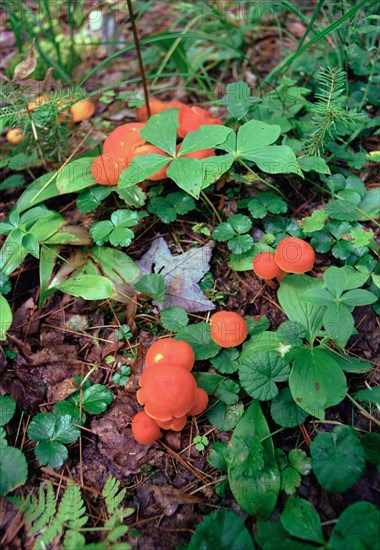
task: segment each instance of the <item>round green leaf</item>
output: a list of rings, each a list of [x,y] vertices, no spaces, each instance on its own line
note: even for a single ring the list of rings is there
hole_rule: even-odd
[[[182,307],[178,306],[172,306],[161,311],[161,322],[165,329],[175,332],[188,325],[189,321],[189,318],[186,312]]]
[[[279,395],[272,400],[271,405],[271,414],[274,421],[279,425],[283,427],[288,427],[288,428],[297,426],[303,423],[308,415],[308,413],[299,407],[295,402],[291,395],[289,388],[285,388],[280,391]]]
[[[66,447],[61,443],[52,441],[42,441],[35,447],[35,454],[37,459],[41,465],[46,465],[52,468],[57,468],[63,465],[68,456],[68,451]]]
[[[16,404],[12,398],[7,395],[3,395],[5,396],[0,395],[0,426],[7,424],[12,418],[15,412],[16,408]]]
[[[192,538],[188,546],[188,550],[198,550],[202,549],[213,550],[219,550],[223,549],[234,550],[254,550],[254,544],[248,530],[245,526],[242,518],[233,512],[224,510],[218,510],[205,517],[203,521],[198,525]]]
[[[311,462],[314,473],[318,481],[324,489],[334,493],[343,492],[355,484],[365,471],[365,453],[354,429],[348,426],[341,425],[334,428],[332,432],[319,434],[312,443],[310,448],[311,454]]]
[[[5,446],[0,446],[0,497],[8,493],[8,492],[25,483],[27,479],[28,469],[25,457],[21,450],[13,447]]]
[[[348,506],[341,515],[331,534],[330,541],[331,548],[335,550],[375,549],[379,547],[379,535],[380,513],[376,506],[368,502],[361,501]]]

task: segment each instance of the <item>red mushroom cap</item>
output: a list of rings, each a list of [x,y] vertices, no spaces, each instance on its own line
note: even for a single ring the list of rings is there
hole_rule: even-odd
[[[205,125],[223,124],[221,120],[213,117],[209,112],[201,108],[196,106],[188,107],[187,105],[183,105],[179,112],[179,123],[178,134],[182,139],[190,132],[197,130],[200,126]]]
[[[168,421],[162,421],[156,420],[157,425],[161,428],[165,430],[181,431],[185,426],[187,421],[187,417],[185,414],[185,416],[178,418],[174,418]]]
[[[187,342],[170,338],[166,338],[155,341],[146,354],[146,367],[148,368],[157,364],[167,364],[167,363],[176,365],[186,369],[186,370],[191,371],[194,365],[195,359],[194,353],[192,347]]]
[[[248,328],[246,323],[242,316],[234,312],[225,311],[221,311],[212,315],[210,319],[211,331],[211,338],[222,347],[227,348],[237,346],[244,342],[248,334]]]
[[[139,156],[143,156],[147,154],[158,154],[162,156],[169,157],[169,155],[157,147],[153,145],[148,144],[144,144],[137,147],[133,149],[132,154],[132,159]],[[166,171],[168,167],[168,164],[162,168],[152,175],[147,177],[148,180],[153,181],[161,180],[166,178]]]
[[[295,237],[287,237],[280,242],[276,250],[275,256],[275,260],[280,269],[287,273],[301,274],[311,270],[313,267],[315,259],[315,253],[310,244],[303,240]]]
[[[260,253],[254,258],[253,263],[253,269],[256,275],[262,279],[269,280],[278,277],[283,277],[284,273],[276,263],[275,260],[275,252],[266,251],[261,253]]]
[[[145,123],[127,123],[115,128],[104,141],[103,149],[103,153],[108,153],[113,154],[125,159],[128,164],[132,157],[132,151],[139,146],[145,144],[145,140],[140,135],[140,131],[145,125]]]
[[[109,153],[103,153],[103,154],[95,158],[91,167],[91,172],[97,183],[107,186],[112,186],[117,185],[121,172],[125,169],[126,163],[124,159]]]
[[[141,411],[134,416],[132,420],[132,433],[134,437],[139,443],[144,444],[150,444],[162,437],[162,433],[159,426],[157,424],[152,418],[147,415],[145,411]]]
[[[203,388],[197,387],[195,404],[194,405],[192,409],[188,412],[188,415],[191,416],[200,414],[206,409],[208,404],[209,398],[207,393]]]
[[[195,379],[190,372],[180,366],[167,364],[158,364],[152,366],[144,371],[140,378],[139,383],[141,387],[136,394],[138,401],[145,406],[146,413],[153,418],[162,421],[168,421],[185,416],[194,405],[196,398],[196,391],[197,387]]]

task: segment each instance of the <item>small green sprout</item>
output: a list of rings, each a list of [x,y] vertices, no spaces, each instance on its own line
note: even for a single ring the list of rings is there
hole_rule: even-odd
[[[205,436],[198,435],[193,438],[193,443],[198,451],[203,451],[208,444],[209,442],[208,438]]]
[[[128,366],[124,364],[119,367],[118,371],[114,373],[112,377],[112,381],[116,384],[122,387],[123,387],[127,384],[129,377],[131,373],[131,367]]]
[[[119,329],[116,333],[116,338],[119,340],[124,340],[122,339],[129,340],[133,336],[131,332],[130,328],[128,325],[124,324],[125,325],[121,325]]]

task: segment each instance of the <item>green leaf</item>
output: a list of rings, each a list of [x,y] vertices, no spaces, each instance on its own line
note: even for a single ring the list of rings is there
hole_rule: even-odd
[[[190,344],[194,352],[196,360],[205,360],[210,358],[216,356],[220,349],[220,346],[211,339],[210,328],[210,324],[208,323],[202,322],[185,327],[178,332],[175,339],[180,340],[184,340]]]
[[[15,413],[16,409],[16,404],[14,400],[10,396],[6,395],[0,395],[0,426],[4,426],[6,424],[11,420]]]
[[[274,510],[280,488],[280,475],[274,454],[273,444],[267,423],[258,402],[254,401],[250,405],[236,427],[229,445],[229,456],[235,457],[233,461],[228,460],[228,477],[232,493],[239,504],[247,513],[263,518],[268,518]],[[240,447],[239,443],[242,439],[246,441],[248,446],[251,441],[252,448],[248,451],[255,451],[254,439],[261,441],[263,452],[263,463],[257,465],[255,452],[246,459],[239,461],[238,456],[234,456],[234,450]]]
[[[380,386],[374,386],[373,388],[369,388],[358,391],[355,395],[355,399],[361,401],[366,401],[380,406]]]
[[[371,304],[377,301],[378,298],[372,293],[368,291],[360,289],[350,290],[350,291],[346,292],[342,295],[340,300],[346,305],[353,306],[362,306]]]
[[[332,200],[326,205],[325,210],[329,215],[333,219],[345,221],[355,221],[360,219],[360,215],[356,208],[354,204],[346,200],[340,199],[342,200]]]
[[[67,193],[76,192],[96,184],[96,180],[91,173],[91,167],[94,159],[91,157],[83,157],[74,160],[63,167],[63,169],[57,173],[56,186],[60,194]]]
[[[188,325],[189,319],[187,312],[183,308],[179,306],[172,306],[161,311],[161,322],[165,329],[175,332]]]
[[[289,428],[297,426],[303,423],[308,415],[308,413],[299,407],[292,397],[290,390],[285,388],[280,391],[279,395],[272,400],[271,405],[271,415],[274,421],[280,426]]]
[[[331,433],[321,433],[316,436],[310,447],[312,467],[315,475],[318,481],[324,489],[334,493],[338,493],[343,492],[354,485],[365,472],[365,453],[357,435],[354,429],[349,426],[339,425],[334,428]]]
[[[365,501],[359,501],[347,507],[342,513],[332,531],[329,544],[333,550],[355,550],[374,549],[378,547],[379,537],[380,512],[375,505]]]
[[[0,326],[0,340],[6,340],[6,332],[10,327],[12,323],[12,312],[7,300],[4,296],[0,295],[0,317],[1,321]]]
[[[222,242],[228,241],[234,237],[236,233],[235,232],[231,225],[227,222],[223,222],[216,227],[212,235],[214,240]]]
[[[256,120],[252,120],[240,126],[237,136],[237,156],[250,160],[257,150],[269,145],[270,145],[276,141],[280,135],[281,131],[280,127],[276,125],[269,125],[261,121]]]
[[[218,429],[218,430],[227,432],[235,427],[244,413],[244,406],[242,403],[238,403],[230,405],[226,405],[224,402],[211,402],[210,406],[207,411],[207,417],[210,423]]]
[[[179,187],[188,193],[194,198],[198,199],[203,185],[203,166],[200,160],[195,159],[193,158],[181,157],[179,158],[175,158],[170,164],[167,170],[167,176],[173,180]]]
[[[331,293],[334,297],[339,298],[346,287],[347,281],[347,271],[343,268],[338,268],[334,266],[328,268],[325,272],[323,277],[325,286]]]
[[[203,125],[198,130],[188,133],[185,137],[181,145],[178,155],[184,155],[192,152],[216,147],[217,145],[222,144],[233,131],[229,128],[219,125]]]
[[[82,406],[85,411],[91,414],[99,414],[105,411],[110,404],[112,403],[113,399],[113,394],[108,388],[101,384],[94,384],[88,388],[83,391],[82,400]]]
[[[315,288],[307,291],[302,294],[301,299],[305,301],[306,303],[311,304],[323,306],[328,306],[334,303],[334,299],[332,295],[326,290],[322,288]]]
[[[360,217],[359,219],[365,221],[371,218],[376,219],[380,218],[380,187],[379,187],[368,190],[363,199],[358,206],[359,213]]]
[[[260,101],[260,98],[250,97],[251,91],[249,86],[246,82],[240,81],[227,84],[226,89],[226,96],[225,100],[227,103],[227,108],[230,114],[237,119],[240,120],[247,114],[252,104]]]
[[[69,278],[65,281],[57,286],[56,288],[61,291],[86,300],[100,300],[114,297],[116,295],[116,291],[111,280],[103,276],[97,275],[89,275],[80,273]]]
[[[264,550],[314,550],[316,549],[315,545],[304,543],[291,538],[282,526],[281,521],[266,521],[258,520],[257,525],[257,530],[256,541],[260,546]]]
[[[66,447],[61,443],[52,441],[41,441],[35,449],[35,454],[37,459],[41,465],[46,465],[52,468],[58,468],[62,466],[65,461],[68,457],[68,451]]]
[[[319,280],[306,275],[288,275],[281,283],[278,293],[278,298],[281,306],[290,320],[300,323],[306,329],[308,341],[313,342],[322,327],[322,320],[325,309],[325,306],[307,304],[302,299],[303,294],[308,290],[322,287],[322,282]]]
[[[54,428],[54,432],[52,438],[54,440],[66,444],[74,443],[79,438],[80,434],[80,430],[76,427],[71,424],[73,420],[71,416],[67,415],[57,416],[56,417]]]
[[[9,492],[18,487],[26,482],[28,473],[28,468],[26,459],[22,451],[17,448],[6,446],[0,446],[0,496],[4,496]]]
[[[123,189],[134,186],[137,183],[141,182],[157,172],[170,162],[170,158],[159,154],[148,154],[135,157],[125,170],[121,172],[118,184],[118,189]]]
[[[250,231],[252,227],[252,222],[249,217],[241,214],[237,214],[230,216],[227,221],[227,222],[238,235],[240,235],[246,233]]]
[[[288,466],[280,472],[281,482],[281,490],[284,490],[287,495],[293,495],[299,486],[301,482],[301,477],[299,473],[293,468]]]
[[[134,284],[134,288],[140,293],[145,294],[163,304],[164,299],[165,285],[164,280],[162,276],[158,274],[147,274],[142,276],[140,280]]]
[[[351,235],[354,240],[354,246],[358,248],[366,246],[368,246],[373,238],[374,238],[374,233],[372,229],[365,230],[367,229],[364,228],[359,228],[361,229],[353,230],[351,231]]]
[[[281,522],[284,528],[294,537],[313,542],[323,544],[324,542],[321,524],[319,516],[314,510],[309,502],[300,498],[290,498],[287,503],[280,517]]]
[[[141,129],[140,134],[142,138],[156,146],[170,155],[175,157],[176,151],[176,135],[179,124],[178,117],[178,108],[168,109],[158,114],[151,116],[146,123],[146,125]]]
[[[233,155],[229,154],[224,154],[226,155],[222,155],[205,158],[200,161],[202,165],[202,189],[204,189],[216,181],[220,179],[221,176],[229,170],[233,163],[235,159]]]
[[[321,210],[314,210],[311,216],[303,218],[300,223],[300,227],[301,226],[304,233],[309,233],[322,230],[328,217],[328,215],[325,211]]]
[[[377,465],[380,465],[380,434],[376,433],[367,433],[362,436],[361,441],[365,454],[367,460]]]
[[[90,228],[89,232],[93,240],[98,246],[102,246],[106,242],[108,241],[110,235],[114,228],[113,223],[109,220],[104,220],[99,222],[95,222]]]
[[[110,247],[93,247],[90,251],[92,259],[98,264],[105,276],[112,280],[117,289],[119,285],[128,285],[136,280],[140,274],[140,270],[136,264],[128,255],[121,251]]]
[[[229,240],[228,244],[228,248],[235,254],[242,254],[249,251],[253,244],[253,238],[249,235],[238,235]]]
[[[201,550],[199,549],[216,550],[224,549],[233,550],[254,550],[254,544],[248,530],[245,526],[242,518],[233,512],[225,510],[218,510],[205,517],[201,523],[197,526],[194,534],[187,548],[189,550]]]
[[[322,420],[324,419],[324,409],[341,402],[344,398],[347,392],[346,378],[340,366],[334,359],[333,355],[327,351],[317,347],[312,349],[305,348],[297,353],[289,378],[289,385],[292,396],[294,400],[299,406],[310,414]]]
[[[226,349],[222,349],[216,356],[211,359],[211,363],[217,370],[223,374],[231,374],[237,371],[238,365],[237,360],[239,356],[239,352],[234,348],[230,348]]]
[[[53,438],[55,428],[56,416],[52,413],[38,413],[32,420],[29,425],[28,430],[28,434],[29,438],[35,441],[41,441],[48,440]]]
[[[278,395],[278,389],[275,383],[286,381],[289,375],[290,368],[286,361],[279,356],[276,352],[270,351],[261,351],[247,357],[240,361],[239,372],[239,378],[242,386],[251,397],[260,400],[270,400]]]
[[[249,155],[245,155],[244,158],[256,163],[259,168],[263,171],[270,174],[287,173],[294,173],[302,176],[302,172],[297,162],[296,156],[290,147],[284,145],[278,146],[273,145],[259,148],[252,151]]]
[[[225,472],[227,471],[227,464],[225,456],[227,449],[227,444],[222,442],[215,442],[212,446],[209,454],[207,458],[208,461],[213,467]]]
[[[303,171],[307,172],[314,171],[321,174],[332,174],[326,162],[322,157],[312,156],[304,156],[297,159],[299,165]]]
[[[286,213],[288,208],[286,202],[277,195],[273,193],[269,192],[262,192],[256,197],[252,199],[248,202],[247,206],[253,218],[262,218],[266,216],[268,212],[275,214]]]
[[[349,310],[344,304],[338,303],[328,306],[323,316],[323,324],[328,335],[332,339],[342,347],[345,347],[349,338],[353,332],[354,326],[354,320],[352,315]]]
[[[215,393],[220,400],[227,405],[231,405],[236,403],[240,400],[238,394],[240,390],[240,387],[238,383],[230,379],[224,379],[218,386]]]
[[[299,449],[292,449],[289,453],[289,462],[292,467],[301,475],[308,475],[311,470],[311,463],[310,459],[305,452]]]
[[[111,194],[112,190],[108,187],[103,185],[98,186],[94,187],[81,191],[77,199],[77,206],[80,213],[88,213],[94,210]]]
[[[124,227],[117,227],[109,234],[109,242],[114,246],[121,246],[128,247],[131,243],[134,237],[134,233],[131,229]],[[98,242],[95,244],[99,244]]]

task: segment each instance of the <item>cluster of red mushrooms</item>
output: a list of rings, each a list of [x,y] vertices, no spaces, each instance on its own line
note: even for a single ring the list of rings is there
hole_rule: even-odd
[[[98,184],[108,186],[113,186],[117,185],[121,172],[137,157],[149,154],[156,154],[170,158],[168,154],[157,147],[147,143],[140,134],[141,129],[145,126],[147,118],[147,107],[143,106],[137,110],[137,123],[126,123],[113,130],[104,141],[102,154],[94,159],[91,170],[93,176]],[[164,102],[157,99],[150,99],[149,104],[151,115],[158,114],[166,109],[179,108],[179,119],[178,136],[183,139],[188,133],[196,130],[203,125],[222,124],[221,120],[214,118],[207,110],[194,106],[190,107],[179,101]],[[199,159],[215,156],[213,149],[202,149],[182,156]],[[165,166],[146,179],[154,181],[164,179],[168,165]],[[177,153],[180,147],[180,142],[177,146]]]
[[[270,285],[272,281],[275,277],[279,283],[282,280],[286,273],[301,274],[308,272],[313,268],[315,260],[315,254],[314,250],[309,243],[296,237],[287,237],[280,241],[275,252],[267,251],[258,254],[253,261],[253,269],[256,275]]]
[[[144,444],[150,444],[163,436],[161,430],[181,431],[186,425],[188,417],[198,415],[205,411],[208,404],[208,393],[202,388],[198,387],[195,378],[191,373],[195,360],[193,349],[187,342],[170,338],[165,338],[156,341],[148,350],[146,357],[146,367],[139,380],[140,387],[136,395],[138,402],[145,408],[135,415],[132,421],[132,433],[137,442]],[[210,330],[211,338],[222,347],[227,348],[239,345],[245,340],[248,334],[248,328],[244,319],[237,313],[225,311],[220,311],[210,317]]]

